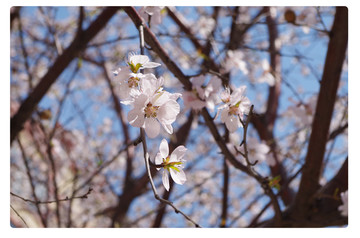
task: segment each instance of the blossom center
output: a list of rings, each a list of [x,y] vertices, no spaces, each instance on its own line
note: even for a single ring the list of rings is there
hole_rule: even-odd
[[[182,164],[182,162],[181,161],[175,162],[169,162],[170,158],[170,156],[165,157],[167,158],[163,158],[163,163],[161,164],[164,168],[165,169],[169,171],[171,170],[169,169],[172,169],[178,172],[180,171],[178,167],[178,166]]]
[[[254,148],[250,148],[248,151],[250,155],[255,155],[256,151]]]
[[[225,97],[221,99],[223,103],[229,103],[230,101],[230,97]]]
[[[229,115],[237,115],[238,113],[238,106],[236,105],[232,106],[230,106],[229,109],[229,113],[228,111]]]
[[[137,87],[140,80],[138,77],[130,77],[128,80],[128,84],[129,88]]]
[[[159,107],[160,106],[154,106],[150,103],[148,103],[144,109],[145,117],[149,118],[152,117],[156,117],[157,115],[157,111]]]

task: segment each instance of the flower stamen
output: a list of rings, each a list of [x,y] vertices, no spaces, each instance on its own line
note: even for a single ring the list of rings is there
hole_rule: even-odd
[[[159,107],[160,106],[154,106],[150,103],[148,103],[144,109],[145,117],[149,118],[152,117],[156,118],[157,116],[157,111]]]

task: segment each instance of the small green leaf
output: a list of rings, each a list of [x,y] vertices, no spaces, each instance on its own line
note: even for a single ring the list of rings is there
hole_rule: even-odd
[[[77,66],[79,69],[82,67],[83,59],[79,57],[78,59]]]
[[[167,9],[165,8],[163,8],[160,12],[160,14],[163,14],[167,13]]]
[[[174,170],[178,172],[180,172],[180,170],[176,167],[172,165],[169,166],[169,167]]]
[[[208,60],[209,59],[208,56],[202,53],[201,50],[198,50],[197,52],[199,56],[200,57],[205,60]]]
[[[137,72],[142,65],[143,64],[138,63],[138,65],[137,63],[135,67],[134,65],[131,61],[131,63],[128,62],[128,64],[130,68],[133,73],[137,73]]]
[[[269,186],[278,189],[276,190],[280,190],[280,184],[281,176],[279,175],[273,178],[269,181]]]
[[[241,99],[240,101],[236,103],[235,107],[239,107],[239,106],[241,102]]]

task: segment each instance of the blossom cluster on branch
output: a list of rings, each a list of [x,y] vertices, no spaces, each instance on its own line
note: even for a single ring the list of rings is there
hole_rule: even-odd
[[[194,110],[200,110],[205,107],[214,112],[215,106],[224,103],[217,108],[221,111],[221,120],[230,132],[234,132],[242,125],[241,121],[244,119],[244,115],[248,113],[251,105],[250,101],[245,95],[246,86],[242,86],[231,91],[229,87],[223,90],[219,96],[221,81],[218,77],[214,76],[205,84],[206,79],[205,76],[199,76],[192,79],[192,90],[181,93],[171,93],[163,89],[164,81],[163,77],[158,78],[152,73],[143,74],[139,70],[155,68],[161,65],[159,63],[151,62],[147,55],[139,55],[129,52],[127,65],[119,68],[114,73],[120,85],[119,89],[123,104],[132,106],[132,108],[128,113],[127,118],[130,125],[140,128],[144,128],[146,135],[150,138],[154,138],[158,136],[160,132],[160,124],[167,133],[171,134],[174,132],[172,125],[180,111],[180,106],[177,101],[179,97],[183,96],[185,108],[190,108]],[[168,148],[167,141],[163,140],[160,145],[160,150],[155,159],[155,163],[164,168],[163,179],[164,188],[169,189],[169,181],[166,171],[170,172],[171,176],[176,183],[182,184],[186,181],[186,177],[182,169],[182,159],[186,150],[185,146],[180,146],[174,150],[172,156],[168,156]]]

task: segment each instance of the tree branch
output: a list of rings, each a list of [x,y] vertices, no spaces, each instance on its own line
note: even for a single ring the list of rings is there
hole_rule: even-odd
[[[337,90],[339,83],[342,70],[342,66],[344,61],[347,47],[348,35],[348,11],[346,7],[337,7],[334,21],[330,36],[324,69],[315,113],[313,121],[311,134],[304,168],[301,179],[299,190],[296,196],[294,206],[293,217],[296,218],[304,219],[309,211],[309,204],[312,197],[318,188],[318,184],[325,151],[326,143],[327,143],[330,124],[335,103]]]
[[[23,102],[18,111],[11,119],[11,130],[10,141],[11,143],[22,129],[24,123],[31,115],[36,106],[52,85],[60,75],[77,55],[84,49],[88,42],[92,39],[104,28],[107,23],[117,11],[120,8],[114,7],[107,7],[103,11],[91,25],[86,30],[81,33],[77,35],[71,44],[56,60],[52,66],[40,81],[39,83]]]
[[[21,197],[21,196],[14,193],[10,192],[10,196],[11,195],[20,199],[26,202],[32,203],[36,205],[41,204],[45,204],[56,203],[66,201],[70,201],[74,199],[86,199],[88,198],[88,194],[89,196],[93,190],[91,187],[90,187],[86,193],[80,196],[66,197],[62,199],[58,199],[54,200],[46,201],[33,200]]]

